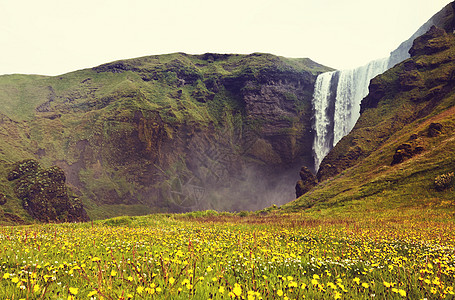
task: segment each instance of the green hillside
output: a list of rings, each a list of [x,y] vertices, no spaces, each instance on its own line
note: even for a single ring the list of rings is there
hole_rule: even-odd
[[[267,174],[284,173],[311,159],[311,95],[316,75],[329,69],[308,59],[290,59],[267,54],[237,55],[221,54],[188,55],[180,53],[118,61],[54,77],[23,75],[0,76],[0,131],[2,135],[0,142],[0,191],[8,202],[1,207],[5,220],[20,216],[25,222],[30,220],[15,192],[14,183],[7,181],[6,176],[15,162],[27,159],[36,159],[45,169],[55,165],[64,170],[67,184],[75,195],[82,199],[86,210],[91,218],[103,218],[123,214],[139,214],[200,209],[236,210],[262,208],[260,194],[250,186],[265,190],[277,180]],[[235,193],[230,192],[232,185],[239,187]]]

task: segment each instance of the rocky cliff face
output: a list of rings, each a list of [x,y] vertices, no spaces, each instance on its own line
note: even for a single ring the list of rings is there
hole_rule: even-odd
[[[116,62],[56,77],[41,77],[33,78],[20,76],[0,77],[0,86],[8,92],[7,107],[19,107],[16,100],[17,86],[21,86],[29,104],[20,110],[4,109],[3,113],[14,122],[17,135],[28,134],[27,138],[12,148],[21,150],[18,158],[35,158],[49,166],[55,164],[65,171],[67,182],[84,202],[87,212],[94,218],[127,213],[145,213],[155,211],[181,211],[212,208],[226,210],[258,209],[274,203],[280,204],[293,199],[292,184],[286,188],[288,196],[283,196],[280,178],[288,183],[295,181],[286,177],[295,175],[294,165],[311,164],[311,97],[316,74],[329,70],[307,59],[286,59],[267,54],[235,55],[208,54],[195,56],[178,53]],[[6,162],[13,161],[5,152],[1,158]],[[12,130],[12,126],[4,124],[3,128]]]

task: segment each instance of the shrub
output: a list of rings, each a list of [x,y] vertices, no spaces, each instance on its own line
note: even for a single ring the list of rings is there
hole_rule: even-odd
[[[453,172],[450,173],[438,175],[435,179],[434,183],[437,190],[442,191],[452,186],[454,182],[455,177]]]

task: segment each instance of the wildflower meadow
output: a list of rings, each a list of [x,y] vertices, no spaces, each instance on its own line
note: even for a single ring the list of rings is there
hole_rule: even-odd
[[[43,224],[0,228],[0,299],[305,299],[454,299],[455,290],[455,227],[450,216],[394,216],[352,218],[335,218],[313,219],[299,214],[281,215],[275,214],[263,216],[253,215],[245,216],[216,214],[208,217],[193,218],[183,215],[153,215],[141,217],[123,217],[87,223]]]

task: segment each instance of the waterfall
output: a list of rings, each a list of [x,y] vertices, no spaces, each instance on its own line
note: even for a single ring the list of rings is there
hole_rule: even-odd
[[[313,129],[315,133],[314,138],[313,149],[315,168],[317,171],[322,160],[335,145],[346,135],[351,131],[360,115],[360,105],[361,101],[368,93],[368,88],[370,80],[388,69],[389,58],[384,58],[373,61],[363,66],[354,69],[346,70],[340,70],[324,73],[319,75],[316,80],[312,102],[314,111],[314,118]]]
[[[368,88],[371,79],[387,70],[388,62],[388,58],[384,58],[373,61],[361,67],[349,70],[345,70],[339,71],[337,88],[336,89],[335,111],[334,118],[334,134],[333,147],[337,144],[339,140],[351,131],[360,115],[360,105],[361,101],[369,92]]]
[[[314,137],[313,148],[315,164],[316,170],[323,159],[332,148],[333,130],[333,123],[331,120],[329,113],[329,107],[331,95],[331,87],[332,77],[336,72],[328,72],[319,75],[316,79],[312,103],[314,111],[314,116],[313,129],[315,133]]]

